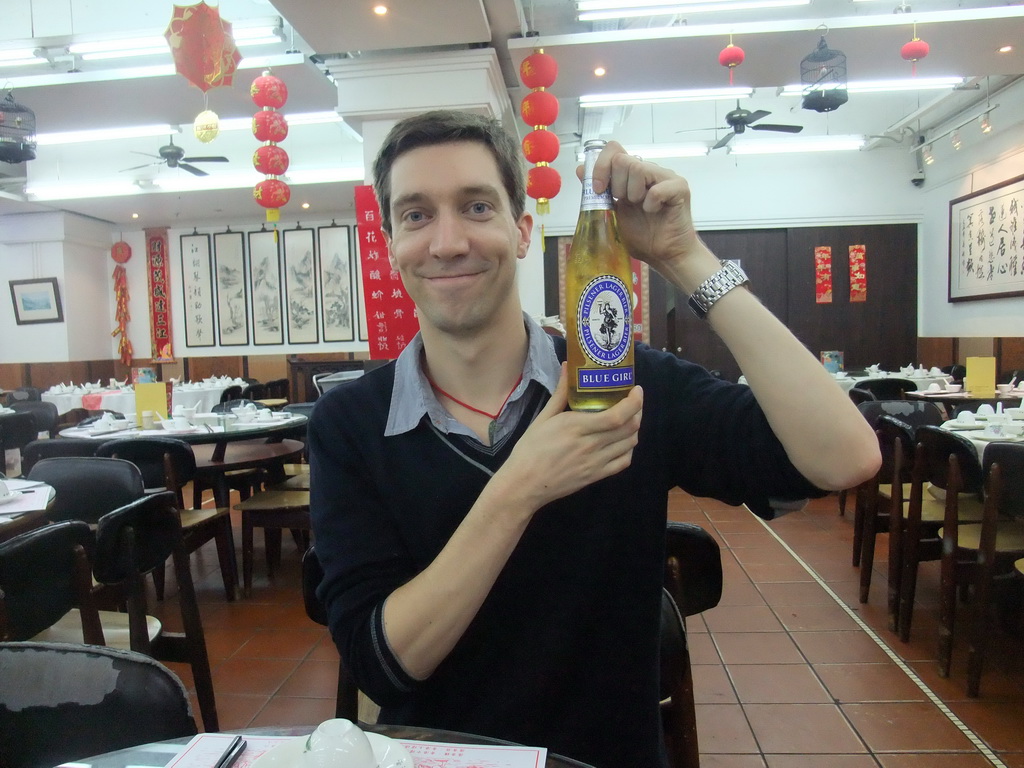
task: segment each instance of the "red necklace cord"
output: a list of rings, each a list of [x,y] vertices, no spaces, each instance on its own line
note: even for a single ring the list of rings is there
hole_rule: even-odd
[[[468,410],[489,417],[493,422],[497,419],[505,405],[523,379],[523,375],[521,373],[517,380],[496,413],[492,414],[472,406],[456,398],[441,388],[428,376],[426,376],[428,382],[435,391],[446,398]]]

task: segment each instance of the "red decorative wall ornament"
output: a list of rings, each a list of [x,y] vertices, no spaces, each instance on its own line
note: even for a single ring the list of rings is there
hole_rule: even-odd
[[[545,89],[553,85],[558,73],[557,61],[541,49],[537,49],[524,59],[520,67],[520,77],[525,86],[532,89],[521,101],[520,114],[525,123],[533,129],[523,140],[522,145],[525,159],[537,165],[529,170],[527,181],[527,195],[537,200],[536,212],[542,216],[550,211],[549,200],[559,193],[561,182],[559,173],[549,165],[556,160],[560,147],[558,137],[548,129],[558,119],[559,107],[558,99]]]
[[[532,131],[523,139],[522,145],[525,158],[532,163],[551,163],[556,159],[560,148],[560,142],[557,135],[545,128]]]
[[[286,172],[289,165],[289,158],[287,152],[275,144],[267,144],[258,147],[253,156],[253,165],[259,173],[272,176],[280,176]]]
[[[222,85],[230,86],[241,57],[233,39],[231,24],[220,17],[219,8],[208,6],[205,1],[194,5],[174,6],[172,16],[164,35],[168,42],[174,60],[176,71],[204,92]]]
[[[734,69],[744,62],[745,56],[744,50],[738,46],[734,45],[730,35],[730,42],[719,54],[718,58],[720,65],[728,67],[729,71],[729,85],[732,86],[734,79]]]
[[[114,337],[120,336],[118,350],[121,362],[127,366],[131,365],[133,354],[133,348],[128,336],[127,326],[131,316],[128,309],[129,295],[126,270],[123,265],[131,259],[131,249],[128,243],[120,240],[111,247],[111,258],[117,265],[112,273],[115,295],[115,318],[117,326],[110,335]]]
[[[111,258],[118,264],[126,264],[130,259],[132,254],[130,246],[127,242],[119,241],[112,246],[111,251]]]
[[[288,90],[286,84],[279,78],[270,74],[263,74],[255,79],[250,88],[250,95],[253,101],[257,106],[278,109],[286,103],[288,96]]]
[[[266,221],[277,222],[280,218],[280,209],[290,200],[290,187],[277,177],[286,172],[289,164],[288,154],[275,143],[286,139],[288,132],[287,120],[276,109],[286,104],[288,93],[285,83],[267,70],[255,78],[249,90],[253,102],[262,109],[254,115],[252,126],[254,136],[264,144],[253,153],[253,165],[258,172],[265,174],[267,178],[256,185],[253,192],[255,201],[266,209]]]
[[[267,209],[279,209],[288,203],[290,199],[290,187],[284,182],[275,178],[268,178],[257,183],[254,189],[254,198],[258,204]]]
[[[542,50],[538,50],[525,58],[520,66],[520,79],[527,88],[548,88],[552,86],[558,74],[558,66],[557,61],[552,55],[544,54]]]
[[[254,114],[252,128],[254,136],[261,142],[281,142],[288,136],[288,126],[286,118],[279,112],[272,110],[265,110]]]
[[[900,54],[903,59],[912,62],[912,76],[916,76],[916,65],[917,61],[926,57],[930,51],[930,47],[928,43],[917,37],[915,23],[912,40],[904,44],[901,48]]]

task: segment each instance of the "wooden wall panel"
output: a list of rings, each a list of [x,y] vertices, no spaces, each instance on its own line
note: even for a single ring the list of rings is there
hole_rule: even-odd
[[[917,344],[917,354],[915,361],[928,368],[935,366],[940,368],[951,365],[957,362],[957,339],[949,337],[919,337]]]
[[[1011,376],[1013,371],[1024,371],[1024,338],[1004,338],[997,340],[998,358],[997,363],[999,371],[1002,376]]]
[[[264,382],[288,377],[288,364],[286,355],[261,355],[248,357],[248,376]]]
[[[225,376],[240,377],[244,375],[243,357],[238,355],[231,355],[227,356],[203,357],[186,358],[187,365],[183,373],[188,380],[195,381],[200,381],[206,378],[216,376]]]

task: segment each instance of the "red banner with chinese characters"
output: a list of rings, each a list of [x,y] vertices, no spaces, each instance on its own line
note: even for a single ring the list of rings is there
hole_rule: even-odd
[[[649,287],[649,269],[648,265],[636,259],[631,259],[632,295],[633,299],[632,318],[634,340],[647,343],[649,339],[649,311],[646,298]]]
[[[831,246],[817,246],[814,250],[816,303],[820,304],[827,303],[832,303],[832,261]]]
[[[866,302],[866,249],[864,245],[850,245],[849,251],[850,297],[850,302]]]
[[[168,247],[168,228],[145,229],[151,337],[151,355],[153,363],[167,363],[174,362],[171,327],[170,285]]]
[[[381,226],[379,207],[371,185],[355,186],[355,202],[363,292],[368,328],[371,359],[395,359],[419,330],[415,306],[405,290],[398,271],[391,268]]]

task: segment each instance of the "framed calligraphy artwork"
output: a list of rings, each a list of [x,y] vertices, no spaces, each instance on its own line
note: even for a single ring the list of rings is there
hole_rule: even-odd
[[[182,235],[180,239],[184,307],[185,343],[186,347],[208,347],[215,346],[214,323],[213,281],[210,236],[206,234]]]
[[[283,231],[284,257],[284,279],[289,343],[314,343],[318,341],[317,298],[315,274],[314,231],[310,227]]]
[[[219,342],[221,346],[247,345],[249,341],[248,302],[248,293],[244,255],[244,238],[241,232],[229,232],[214,234],[214,252]]]
[[[320,301],[323,338],[325,342],[354,341],[352,282],[352,257],[349,227],[332,225],[318,228]]]
[[[281,290],[281,273],[277,233],[273,231],[261,231],[249,233],[250,279],[253,320],[253,344],[260,345],[284,344]]]
[[[948,301],[953,302],[1024,295],[1024,221],[1021,214],[1024,209],[1024,175],[950,201],[949,274]]]

